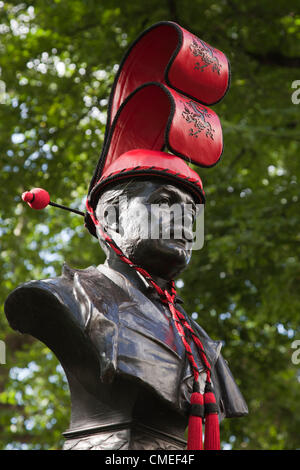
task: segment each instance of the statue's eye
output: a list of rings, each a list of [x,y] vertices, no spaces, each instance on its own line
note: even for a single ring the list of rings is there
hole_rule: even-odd
[[[163,194],[158,197],[158,201],[156,201],[160,204],[166,204],[170,205],[171,203],[171,197],[167,195],[163,195]]]
[[[170,201],[169,198],[165,197],[161,197],[163,198],[159,198],[161,199],[159,200],[160,204],[169,204]]]

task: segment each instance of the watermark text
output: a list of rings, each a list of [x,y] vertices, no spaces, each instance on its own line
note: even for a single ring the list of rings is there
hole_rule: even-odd
[[[296,80],[292,82],[291,86],[293,89],[297,89],[292,93],[291,97],[291,100],[293,104],[298,105],[300,102],[300,80]]]
[[[0,340],[0,364],[6,364],[6,346],[4,341]]]

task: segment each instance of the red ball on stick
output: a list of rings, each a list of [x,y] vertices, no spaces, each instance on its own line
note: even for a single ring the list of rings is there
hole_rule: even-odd
[[[38,210],[44,209],[50,202],[50,197],[49,193],[45,190],[41,188],[35,188],[31,190],[23,193],[22,196],[23,201],[27,202],[28,205],[32,208]]]

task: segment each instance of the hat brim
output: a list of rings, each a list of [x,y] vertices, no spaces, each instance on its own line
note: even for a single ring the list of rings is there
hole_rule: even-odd
[[[152,179],[153,178],[160,178],[163,180],[167,180],[174,184],[174,185],[185,189],[194,197],[195,203],[200,204],[205,204],[205,195],[200,178],[193,178],[166,168],[152,167],[147,167],[138,167],[130,168],[120,171],[113,172],[98,182],[90,193],[88,199],[89,206],[95,210],[101,194],[107,189],[117,184],[127,180],[134,180],[142,178]],[[87,211],[85,218],[85,226],[93,236],[97,237],[95,226],[88,212]]]

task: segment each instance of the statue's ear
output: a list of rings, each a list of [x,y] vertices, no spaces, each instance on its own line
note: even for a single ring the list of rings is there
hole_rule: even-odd
[[[103,218],[103,229],[108,232],[119,232],[119,226],[120,228],[119,219],[119,205],[117,204],[110,204],[112,205],[108,205],[104,211]]]

